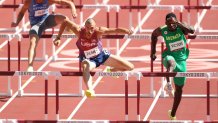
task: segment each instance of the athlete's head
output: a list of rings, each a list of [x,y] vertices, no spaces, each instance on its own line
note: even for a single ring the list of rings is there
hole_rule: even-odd
[[[41,3],[45,0],[35,0],[36,2],[37,3]]]
[[[92,35],[94,32],[96,25],[95,21],[93,20],[95,19],[90,18],[86,20],[85,24],[85,28],[86,32],[88,35]]]
[[[170,31],[171,29],[172,31],[176,29],[177,27],[177,23],[176,25],[177,21],[177,18],[175,14],[171,12],[172,13],[168,13],[166,16],[165,23],[168,27]]]

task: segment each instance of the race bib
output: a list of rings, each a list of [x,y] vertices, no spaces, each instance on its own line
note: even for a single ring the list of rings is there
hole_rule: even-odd
[[[84,53],[86,57],[87,58],[91,58],[98,55],[99,53],[100,55],[100,51],[98,47],[96,47],[89,50],[85,51],[84,52]]]
[[[169,43],[170,49],[170,51],[174,51],[185,47],[184,41],[182,40],[178,41],[177,41],[173,43]]]
[[[47,14],[48,14],[48,9],[43,9],[45,10],[39,10],[35,11],[35,17],[40,16]]]

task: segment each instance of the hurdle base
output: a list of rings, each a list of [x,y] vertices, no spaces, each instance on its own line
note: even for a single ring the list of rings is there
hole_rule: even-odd
[[[81,94],[71,93],[60,93],[59,96],[62,97],[82,97],[82,95]],[[46,95],[43,93],[23,93],[22,96],[26,96],[29,97],[27,96],[32,97],[42,97]],[[54,97],[57,95],[54,93],[48,93],[48,96],[50,97]]]
[[[192,121],[190,120],[174,120],[176,121],[168,120],[150,120],[149,123],[172,123],[170,122],[175,123],[192,123]]]
[[[207,95],[205,94],[183,94],[182,97],[185,98],[207,98]],[[168,94],[167,95],[165,91],[164,93],[166,94],[160,96],[160,97],[165,98],[170,98]],[[210,98],[218,98],[218,95],[214,94],[210,94]]]
[[[48,114],[44,114],[44,120],[48,120]]]
[[[19,90],[18,92],[18,96],[21,96],[19,97],[23,96],[24,92],[23,90]]]
[[[57,55],[53,55],[52,57],[52,61],[57,61],[58,57]]]
[[[13,93],[13,90],[11,88],[10,91],[9,89],[7,93],[0,93],[0,96],[4,96],[11,97]]]
[[[183,94],[182,97],[187,98],[207,98],[207,95],[205,94]],[[214,94],[210,94],[210,98],[218,98],[218,95]]]
[[[59,120],[60,116],[59,118],[59,114],[56,114],[56,120]]]
[[[125,97],[125,94],[95,94],[95,97],[106,98],[118,98]],[[151,94],[140,94],[141,99],[142,98],[151,97]],[[128,94],[128,97],[131,98],[136,98],[137,96],[137,94]]]
[[[35,61],[46,61],[46,56],[44,58],[42,57],[42,58],[35,58]],[[22,57],[22,58],[20,58],[21,61],[28,61],[28,58],[27,57]],[[0,61],[7,61],[8,60],[8,58],[0,57]],[[18,58],[12,57],[10,58],[11,61],[18,61]],[[47,57],[48,57],[48,56]],[[48,59],[48,58],[47,59]]]
[[[43,58],[46,62],[48,59],[48,55],[46,53],[43,57]]]
[[[161,95],[159,96],[164,98],[165,97],[169,97],[169,95],[165,92],[167,91],[161,90]]]
[[[10,90],[8,90],[7,94],[9,94],[7,95],[11,97],[13,93],[13,90],[11,88]]]
[[[150,97],[153,97],[153,99],[156,95],[156,91],[154,89],[152,92],[151,90]]]

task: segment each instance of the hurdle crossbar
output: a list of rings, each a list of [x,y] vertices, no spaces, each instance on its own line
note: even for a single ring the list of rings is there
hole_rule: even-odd
[[[139,108],[140,94],[140,79],[142,76],[145,77],[186,77],[191,78],[189,77],[200,78],[207,78],[207,116],[210,117],[210,79],[216,77],[217,79],[218,75],[218,72],[171,72],[162,73],[160,72],[138,72],[128,71],[126,72],[92,72],[91,75],[95,76],[93,75],[108,77],[114,76],[125,77],[125,110],[126,120],[128,120],[128,97],[129,99],[128,90],[128,80],[130,76],[134,76],[137,77],[137,115],[140,120]],[[62,76],[82,76],[82,72],[64,71],[46,71],[34,72],[14,71],[0,71],[0,76],[4,76],[2,75],[9,76],[43,76],[45,79],[45,117],[46,117],[48,113],[48,108],[47,110],[48,104],[48,76],[55,76],[56,78],[56,113],[58,116],[59,100],[59,96],[60,96],[58,91],[59,81],[59,77]]]
[[[138,34],[130,35],[124,34],[126,35],[103,35],[102,38],[107,39],[130,39],[128,38],[133,39],[149,39],[151,38],[151,34]],[[187,35],[187,38],[190,39],[212,39],[216,40],[218,39],[218,35],[205,35],[201,34],[197,35],[192,35],[191,34]],[[56,38],[57,36],[57,34],[46,34],[42,35],[42,38]],[[77,36],[73,34],[64,34],[60,37],[63,38],[77,38]],[[29,38],[29,34],[22,34],[22,37],[25,38]],[[8,35],[4,34],[0,34],[0,38],[6,37]]]

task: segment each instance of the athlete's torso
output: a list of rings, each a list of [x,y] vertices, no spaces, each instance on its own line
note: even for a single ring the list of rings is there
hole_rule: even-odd
[[[80,56],[81,55],[87,58],[92,58],[96,56],[102,52],[102,45],[101,41],[97,36],[97,31],[94,31],[94,32],[91,37],[92,38],[88,39],[85,36],[85,29],[83,28],[81,28],[80,35],[79,39],[77,40],[76,44],[80,52]]]
[[[162,27],[161,26],[161,31],[162,35],[164,38],[166,46],[166,48],[163,53],[163,57],[167,56],[165,55],[170,55],[174,57],[176,59],[174,60],[182,61],[180,60],[185,60],[187,59],[189,55],[189,51],[187,41],[184,34],[181,29],[182,28],[177,27],[176,31],[169,31],[166,25]]]
[[[48,0],[44,0],[43,3],[38,4],[35,0],[31,0],[31,1],[30,5],[28,9],[29,13],[29,17],[30,23],[32,26],[44,20],[48,17],[49,13],[49,4]]]

